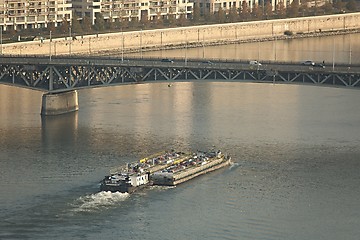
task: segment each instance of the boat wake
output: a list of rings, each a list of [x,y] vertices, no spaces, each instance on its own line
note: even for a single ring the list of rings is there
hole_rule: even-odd
[[[232,170],[233,168],[237,168],[239,165],[240,167],[239,163],[235,162],[231,162],[230,165],[229,169]]]
[[[111,192],[103,191],[97,193],[79,197],[73,204],[74,208],[72,211],[75,212],[88,212],[97,211],[105,208],[105,209],[115,205],[116,204],[123,201],[129,197],[129,193]]]
[[[150,187],[149,185],[149,189],[154,190],[164,191],[170,189],[176,188],[176,186],[167,186],[155,185],[151,185]]]

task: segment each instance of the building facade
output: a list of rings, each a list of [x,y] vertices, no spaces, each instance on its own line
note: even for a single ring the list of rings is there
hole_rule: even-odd
[[[188,0],[73,0],[74,15],[79,19],[81,19],[86,16],[91,20],[94,25],[97,14],[101,13],[105,21],[140,21],[145,19],[152,20],[159,18],[166,18],[171,15],[178,19],[182,14],[186,17],[189,17],[193,11],[193,4]]]
[[[294,0],[191,0],[194,4],[198,6],[201,14],[212,13],[218,12],[220,8],[226,12],[228,12],[233,8],[237,9],[241,8],[245,3],[249,10],[251,10],[256,5],[260,7],[265,8],[266,3],[270,3],[272,7],[272,10],[276,10],[277,5],[281,2],[283,3],[284,7],[288,6]],[[318,0],[321,1],[326,1],[324,0]],[[296,0],[299,1],[301,0]]]
[[[256,5],[264,8],[267,3],[271,4],[274,11],[281,1],[285,8],[295,0],[0,0],[0,28],[2,31],[27,29],[32,28],[42,28],[47,27],[50,23],[56,27],[62,24],[63,21],[70,21],[74,18],[80,20],[87,16],[94,25],[96,18],[100,13],[105,21],[134,21],[165,19],[172,17],[176,19],[181,17],[190,18],[193,13],[194,5],[199,6],[200,14],[215,13],[221,9],[228,13],[232,8],[239,9],[245,2],[250,11]],[[317,4],[325,2],[325,0],[317,0]]]
[[[5,31],[12,30],[18,30],[32,28],[43,28],[47,26],[52,23],[55,27],[61,24],[64,20],[70,20],[72,17],[72,5],[70,0],[0,0],[0,28]]]

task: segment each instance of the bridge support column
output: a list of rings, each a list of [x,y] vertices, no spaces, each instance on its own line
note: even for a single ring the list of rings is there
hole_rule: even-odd
[[[42,102],[41,115],[58,115],[71,112],[77,111],[79,107],[78,104],[78,93],[76,90],[72,91],[71,91],[59,93],[49,93],[43,94],[42,98]]]

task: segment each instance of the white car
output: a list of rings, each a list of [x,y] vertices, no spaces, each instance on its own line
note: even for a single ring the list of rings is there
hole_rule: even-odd
[[[315,66],[315,62],[310,60],[308,60],[303,62],[302,61],[302,65],[311,66]]]
[[[263,65],[259,62],[255,60],[251,61],[248,63],[251,65],[256,65],[260,66]]]

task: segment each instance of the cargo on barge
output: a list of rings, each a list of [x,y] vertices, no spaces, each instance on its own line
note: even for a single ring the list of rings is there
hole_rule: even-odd
[[[186,160],[176,164],[174,164],[162,170],[156,172],[150,175],[151,180],[153,185],[175,186],[179,184],[187,181],[196,177],[221,168],[231,164],[231,160],[230,156],[226,156],[219,151],[215,152],[200,152],[194,153],[192,157]]]
[[[100,187],[100,191],[106,191],[127,193],[131,193],[138,189],[143,187],[149,184],[150,180],[150,175],[155,172],[166,168],[174,164],[178,164],[192,156],[192,153],[177,152],[172,150],[170,151],[166,151],[155,154],[140,160],[136,162],[127,164],[123,166],[116,168],[110,170],[110,175],[106,176],[101,182]]]

